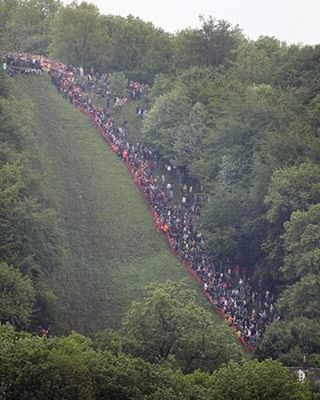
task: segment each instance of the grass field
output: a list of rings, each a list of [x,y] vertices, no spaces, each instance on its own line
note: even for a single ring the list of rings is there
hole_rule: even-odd
[[[90,335],[106,327],[118,327],[123,314],[133,300],[138,300],[143,297],[145,286],[152,282],[186,279],[191,287],[197,288],[198,284],[193,280],[170,251],[163,235],[155,231],[149,209],[123,163],[114,155],[90,121],[59,95],[56,90],[46,78],[25,77],[16,79],[19,94],[32,106],[33,130],[45,161],[47,179],[46,188],[47,194],[52,198],[59,215],[65,250],[61,264],[51,276],[49,284],[57,295],[61,311],[56,327],[61,333],[72,329]],[[199,301],[206,303],[205,297],[199,293]]]

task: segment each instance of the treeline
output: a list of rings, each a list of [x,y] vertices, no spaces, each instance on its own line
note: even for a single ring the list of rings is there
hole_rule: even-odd
[[[18,334],[8,327],[0,327],[0,398],[7,400],[34,399],[97,400],[101,399],[126,400],[165,400],[197,400],[218,399],[243,400],[255,398],[309,400],[317,398],[308,384],[301,384],[280,364],[268,361],[261,363],[250,361],[229,364],[211,375],[198,371],[184,376],[179,370],[165,365],[154,365],[141,359],[121,353],[116,354],[108,350],[101,349],[98,343],[75,333],[67,337],[55,338],[47,338],[33,337],[29,334],[23,333]]]
[[[202,19],[202,29],[185,29],[174,36],[151,24],[131,15],[126,18],[112,15],[101,15],[95,5],[84,2],[79,5],[74,2],[67,6],[63,6],[59,0],[32,0],[24,1],[14,0],[8,1],[0,0],[0,47],[9,50],[49,55],[67,63],[96,71],[121,71],[126,73],[128,77],[143,81],[152,81],[156,73],[166,73],[196,65],[206,66],[228,64],[233,60],[235,50],[242,39],[241,31],[225,21],[218,21],[212,18],[206,20]]]
[[[62,248],[57,221],[57,217],[52,207],[51,200],[43,196],[43,186],[45,182],[45,175],[39,172],[43,165],[39,150],[31,133],[31,124],[28,114],[30,105],[26,99],[15,99],[14,94],[14,84],[0,71],[0,224],[1,228],[0,237],[0,323],[10,323],[18,329],[25,329],[36,330],[38,326],[47,326],[50,318],[54,317],[57,311],[55,297],[51,289],[46,283],[47,277],[58,264]]]
[[[253,398],[310,400],[318,398],[316,387],[309,381],[302,384],[280,364],[269,360],[262,362],[242,360],[236,346],[223,340],[223,331],[228,328],[221,325],[213,327],[210,317],[206,316],[202,308],[196,305],[193,292],[180,285],[168,282],[166,284],[151,287],[145,300],[139,303],[134,303],[126,315],[120,333],[108,330],[98,334],[94,340],[74,333],[67,337],[41,337],[14,331],[11,326],[0,326],[0,399],[14,400],[31,398],[35,400],[48,399],[84,400],[105,399],[154,399],[188,399],[192,400],[211,399],[249,400]]]
[[[157,75],[148,100],[150,109],[143,126],[144,140],[157,148],[177,165],[185,168],[201,182],[209,198],[202,212],[201,223],[208,242],[208,251],[219,259],[230,257],[241,264],[247,270],[247,277],[256,291],[268,291],[278,297],[276,308],[278,314],[287,320],[276,322],[270,326],[261,342],[262,352],[257,351],[260,357],[281,358],[291,365],[298,365],[305,355],[312,354],[313,365],[319,365],[319,334],[313,335],[316,339],[312,346],[304,346],[303,341],[307,342],[309,329],[316,332],[318,328],[320,293],[319,267],[320,263],[320,145],[319,134],[320,46],[287,46],[273,38],[263,37],[254,42],[243,40],[235,52],[232,64],[221,67],[194,67],[178,74]],[[277,349],[270,350],[274,342]]]

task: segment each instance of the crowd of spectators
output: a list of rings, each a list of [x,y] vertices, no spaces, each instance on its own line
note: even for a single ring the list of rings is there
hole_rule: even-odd
[[[7,72],[10,76],[17,75],[22,75],[26,74],[41,75],[42,73],[42,66],[40,61],[40,57],[36,56],[29,56],[25,54],[7,53],[2,55],[3,66],[3,70]]]
[[[148,90],[149,90],[148,84],[136,82],[131,80],[132,81],[129,81],[128,87],[130,95],[131,100],[139,100],[143,97],[148,94]]]
[[[197,222],[201,209],[199,198],[190,184],[177,184],[172,177],[176,166],[168,161],[160,179],[156,177],[155,172],[157,165],[158,154],[154,151],[141,143],[132,143],[128,140],[125,128],[116,126],[115,120],[107,107],[103,109],[95,105],[90,95],[85,89],[81,82],[79,69],[57,62],[31,56],[17,56],[16,61],[11,53],[10,58],[11,68],[24,63],[29,64],[35,60],[40,64],[40,68],[47,72],[56,88],[61,93],[82,112],[90,118],[110,145],[112,149],[126,164],[136,183],[142,191],[152,211],[156,229],[166,235],[172,250],[182,261],[185,265],[202,284],[207,296],[218,312],[226,318],[228,322],[234,329],[240,341],[248,347],[252,346],[263,333],[267,325],[278,316],[275,314],[273,294],[266,290],[255,288],[245,277],[243,267],[229,259],[223,261],[214,259],[206,250],[206,242],[198,226]],[[141,92],[147,90],[146,86],[130,82],[130,98],[139,99]],[[99,77],[102,86],[107,78]],[[108,90],[110,85],[105,85]]]

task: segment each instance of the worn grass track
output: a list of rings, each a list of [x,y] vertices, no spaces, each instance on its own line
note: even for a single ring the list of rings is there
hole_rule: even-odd
[[[149,210],[140,193],[134,184],[124,165],[110,150],[90,121],[59,95],[48,79],[33,77],[16,78],[16,95],[21,97],[31,105],[32,128],[44,160],[47,177],[44,189],[52,199],[58,212],[65,250],[63,255],[61,264],[50,277],[50,284],[58,298],[60,314],[56,322],[56,329],[61,332],[72,329],[90,335],[106,327],[117,327],[123,314],[133,300],[138,300],[143,297],[145,286],[152,282],[161,282],[167,279],[178,280],[185,278],[190,286],[199,287],[171,253],[163,236],[155,231]],[[203,296],[199,295],[200,301],[206,302]]]

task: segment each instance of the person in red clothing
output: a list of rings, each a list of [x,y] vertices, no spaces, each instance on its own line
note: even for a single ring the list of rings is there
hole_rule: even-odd
[[[163,229],[161,220],[158,214],[155,213],[154,216],[155,224],[156,228],[158,231],[162,231],[162,229]]]
[[[127,161],[128,153],[127,149],[124,149],[122,156],[124,162],[126,162]]]
[[[169,227],[167,223],[164,223],[162,229],[164,233],[167,233],[169,229]]]

